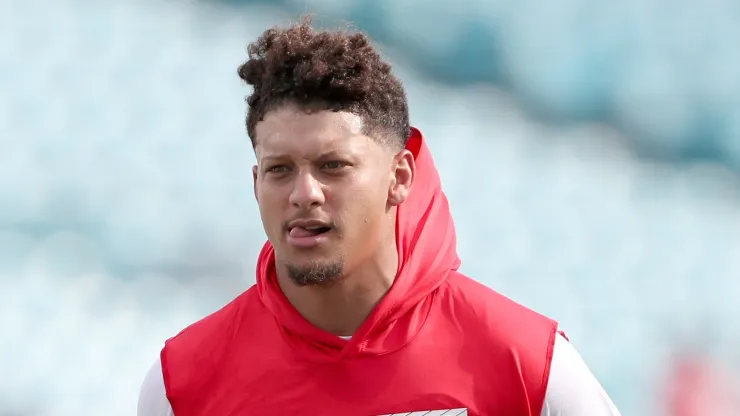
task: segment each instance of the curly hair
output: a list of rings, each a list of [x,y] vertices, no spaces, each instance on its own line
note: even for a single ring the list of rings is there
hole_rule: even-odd
[[[400,80],[393,75],[391,65],[383,61],[366,34],[343,31],[318,31],[312,28],[310,17],[304,17],[301,21],[287,28],[274,27],[265,31],[257,40],[248,46],[248,60],[239,67],[238,74],[241,79],[253,87],[253,92],[246,100],[248,107],[246,121],[248,135],[255,146],[255,127],[269,111],[286,104],[294,104],[307,111],[329,110],[350,112],[362,117],[365,133],[382,143],[404,147],[410,132],[407,98]]]

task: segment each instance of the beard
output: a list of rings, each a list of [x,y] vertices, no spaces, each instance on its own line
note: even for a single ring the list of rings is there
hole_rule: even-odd
[[[344,273],[344,260],[341,258],[333,261],[313,262],[307,265],[286,265],[288,276],[297,286],[302,287],[310,286],[323,287],[328,287],[341,280]]]

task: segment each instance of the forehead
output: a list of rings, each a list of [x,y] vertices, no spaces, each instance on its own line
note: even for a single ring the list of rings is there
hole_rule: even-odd
[[[306,155],[331,152],[356,153],[364,153],[380,149],[377,142],[363,133],[363,125],[362,118],[349,112],[319,111],[310,113],[291,106],[271,110],[255,127],[256,144],[255,148],[258,157]]]

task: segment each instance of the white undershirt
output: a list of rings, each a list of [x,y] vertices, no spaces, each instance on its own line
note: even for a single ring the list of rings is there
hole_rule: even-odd
[[[600,384],[571,343],[558,334],[554,347],[549,380],[541,416],[620,416],[619,412]],[[160,359],[158,358],[146,376],[140,392],[137,416],[175,416],[166,397]]]

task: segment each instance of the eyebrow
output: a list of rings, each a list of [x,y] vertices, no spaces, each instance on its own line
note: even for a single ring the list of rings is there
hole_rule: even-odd
[[[267,156],[264,156],[259,159],[259,162],[264,162],[277,161],[284,160],[285,158],[285,156],[281,155],[271,155]]]
[[[349,157],[343,153],[336,150],[331,150],[320,154],[316,159],[319,160],[333,158],[344,158]],[[260,162],[282,161],[291,158],[286,154],[273,154],[271,155],[264,156],[260,158]]]

